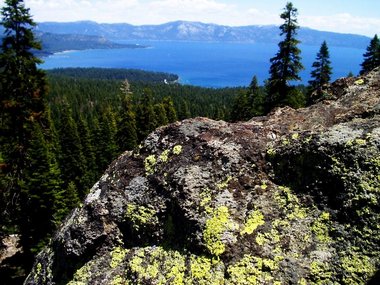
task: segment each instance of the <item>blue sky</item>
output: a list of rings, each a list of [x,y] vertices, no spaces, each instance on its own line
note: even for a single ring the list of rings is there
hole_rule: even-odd
[[[26,6],[30,8],[35,21],[66,21],[89,20],[106,23],[121,22],[135,24],[158,24],[176,20],[185,20],[230,25],[234,26],[280,24],[282,20],[278,17],[287,1],[278,0],[167,0],[44,0],[25,0]],[[300,25],[321,30],[348,33],[364,34],[371,37],[376,33],[380,34],[380,0],[293,0],[293,4],[299,11],[298,21]]]

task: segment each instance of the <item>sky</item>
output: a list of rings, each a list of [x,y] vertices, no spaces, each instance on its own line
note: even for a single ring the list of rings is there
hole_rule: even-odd
[[[24,0],[25,4],[30,10],[36,22],[53,21],[63,22],[85,20],[90,20],[102,23],[128,23],[136,25],[149,24],[160,24],[177,20],[196,21],[234,26],[282,24],[282,21],[279,16],[288,1],[278,0],[58,0]],[[298,21],[301,26],[326,31],[360,34],[372,37],[376,34],[380,34],[380,0],[293,0],[293,5],[299,10]]]

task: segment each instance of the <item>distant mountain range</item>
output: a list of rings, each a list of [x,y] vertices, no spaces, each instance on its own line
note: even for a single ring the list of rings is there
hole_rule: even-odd
[[[53,22],[43,22],[38,24],[37,31],[54,34],[94,36],[109,40],[162,40],[185,41],[203,41],[236,42],[273,43],[277,43],[281,40],[278,27],[273,25],[265,26],[250,26],[234,27],[196,22],[177,21],[159,25],[148,25],[136,26],[128,24],[101,24],[89,21],[63,23]],[[360,35],[318,31],[308,28],[301,28],[298,33],[298,37],[302,44],[319,46],[325,39],[329,46],[334,46],[356,48],[364,49],[369,44],[370,38]]]

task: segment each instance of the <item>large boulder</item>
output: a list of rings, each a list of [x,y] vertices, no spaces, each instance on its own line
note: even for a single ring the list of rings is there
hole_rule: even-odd
[[[39,254],[33,269],[24,284],[276,284],[379,284],[380,253],[380,69],[362,77],[341,80],[325,89],[333,100],[324,100],[308,108],[296,110],[287,107],[274,110],[269,116],[255,118],[248,122],[232,124],[201,118],[182,121],[156,130],[134,151],[125,153],[112,163],[102,178],[95,185],[81,206],[73,211],[53,238],[49,247]]]

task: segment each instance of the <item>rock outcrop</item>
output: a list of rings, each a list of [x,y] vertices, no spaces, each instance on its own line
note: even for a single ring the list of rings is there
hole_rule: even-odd
[[[256,118],[248,122],[232,124],[201,118],[182,121],[156,130],[134,152],[126,152],[112,164],[84,201],[82,206],[74,210],[53,238],[49,247],[39,254],[36,263],[25,284],[281,284],[377,284],[380,264],[380,69],[365,76],[353,79],[341,79],[326,89],[331,100],[322,101],[308,108],[296,110],[289,108],[276,109],[269,116]]]

